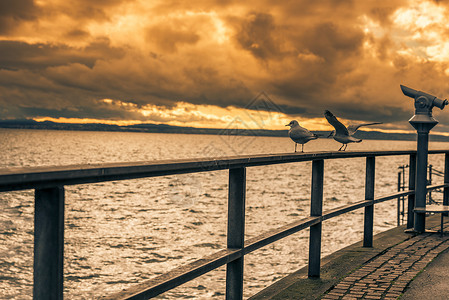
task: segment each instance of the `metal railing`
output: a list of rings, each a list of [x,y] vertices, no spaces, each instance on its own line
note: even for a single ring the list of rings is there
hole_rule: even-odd
[[[405,180],[406,180],[406,171],[409,167],[408,163],[407,165],[402,165],[397,168],[401,171],[398,172],[397,191],[404,191],[409,188]],[[404,224],[405,220],[406,213],[405,204],[405,196],[400,196],[397,200],[397,226]],[[432,180],[433,176],[444,177],[445,173],[436,169],[434,169],[432,164],[428,164],[428,170],[427,185],[432,185]],[[433,204],[438,204],[438,202],[433,199],[432,195],[432,191],[440,193],[444,193],[444,190],[438,189],[430,189],[427,194],[427,200],[426,202],[428,205]]]
[[[153,297],[220,267],[226,264],[226,299],[243,299],[243,289],[244,255],[304,229],[310,228],[308,271],[309,277],[319,277],[320,273],[322,222],[360,208],[364,208],[364,228],[363,247],[373,247],[373,213],[375,204],[401,197],[408,197],[408,211],[407,228],[413,227],[416,168],[416,151],[352,151],[350,152],[324,152],[266,155],[253,155],[229,157],[214,159],[193,159],[131,163],[116,163],[108,164],[4,169],[0,169],[0,192],[30,189],[35,189],[34,272],[33,295],[35,299],[63,299],[64,186],[70,185],[181,174],[229,169],[228,209],[227,248],[189,264],[177,268],[155,278],[106,298],[115,299],[147,299]],[[245,240],[245,221],[246,167],[300,162],[312,161],[311,209],[310,216],[264,233],[258,236]],[[323,212],[323,192],[324,160],[357,158],[366,157],[365,199]],[[375,158],[382,156],[399,156],[410,155],[409,190],[383,196],[378,198],[374,198],[375,174]],[[444,188],[443,202],[447,205],[449,197],[449,150],[429,151],[429,154],[445,154],[444,184],[427,186],[428,190]]]

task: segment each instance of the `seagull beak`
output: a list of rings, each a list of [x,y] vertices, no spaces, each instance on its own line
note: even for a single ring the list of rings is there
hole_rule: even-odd
[[[287,124],[284,126],[289,126],[291,124]]]

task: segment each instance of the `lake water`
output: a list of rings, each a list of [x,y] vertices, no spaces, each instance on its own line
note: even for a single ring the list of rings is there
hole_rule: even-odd
[[[66,186],[65,255],[64,293],[66,299],[95,299],[121,290],[217,251],[226,247],[226,231],[228,170],[201,173],[71,186]],[[116,162],[149,161],[165,159],[216,157],[228,155],[285,153],[293,152],[294,144],[289,138],[135,133],[20,130],[0,129],[0,168]],[[266,231],[309,216],[311,162],[247,168],[246,239]],[[0,193],[0,299],[32,299],[33,230],[34,190]],[[308,257],[308,231],[303,231],[245,256],[244,295],[249,297],[279,279],[305,265]],[[365,158],[354,159],[325,161],[324,196],[324,210],[364,199]],[[323,223],[322,257],[363,238],[363,208]],[[163,299],[224,299],[225,283],[225,266],[157,297]],[[376,197],[396,192],[398,167],[408,163],[408,156],[380,157],[376,159]],[[361,143],[348,145],[348,150],[405,150],[416,149],[416,143],[411,141],[381,141],[365,140]],[[375,234],[396,226],[396,200],[375,206]],[[320,139],[306,144],[305,151],[336,151],[341,145],[330,139]],[[442,155],[433,155],[429,161],[438,170],[443,170],[444,160]],[[429,149],[448,149],[449,143],[431,143]],[[435,178],[435,183],[443,182],[441,178]]]

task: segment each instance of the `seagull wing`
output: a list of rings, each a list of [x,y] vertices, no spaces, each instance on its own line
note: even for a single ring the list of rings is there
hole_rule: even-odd
[[[330,111],[326,110],[324,114],[327,120],[335,129],[337,135],[349,135],[348,129],[339,121],[338,120]]]
[[[354,134],[359,128],[363,126],[367,126],[379,124],[382,124],[382,122],[374,122],[370,123],[363,123],[355,125],[350,125],[348,126],[348,130],[350,135]]]
[[[290,136],[293,140],[297,139],[297,140],[306,138],[307,137],[313,136],[315,135],[308,130],[307,129],[300,126],[293,127],[289,134]]]

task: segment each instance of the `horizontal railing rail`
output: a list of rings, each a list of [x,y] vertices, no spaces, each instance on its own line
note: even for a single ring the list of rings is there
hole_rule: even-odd
[[[414,204],[414,184],[411,184],[409,190],[374,198],[375,166],[375,157],[410,155],[410,166],[416,166],[416,150],[402,150],[400,151],[364,151],[330,152],[237,156],[224,158],[190,159],[148,162],[95,164],[65,166],[0,169],[0,192],[35,189],[34,283],[33,294],[35,299],[62,299],[63,281],[64,209],[64,186],[91,183],[221,170],[229,169],[228,223],[227,248],[189,264],[174,269],[153,279],[105,298],[110,299],[146,299],[160,294],[227,264],[226,298],[241,299],[243,292],[243,260],[245,255],[304,229],[310,228],[309,251],[309,277],[319,276],[320,265],[321,229],[322,222],[355,210],[365,208],[363,246],[371,248],[373,236],[373,206],[382,202],[407,196],[409,206]],[[246,168],[259,166],[299,162],[312,161],[312,183],[310,216],[271,230],[245,241],[244,236],[246,177]],[[365,199],[322,212],[324,160],[333,159],[362,158],[366,157]],[[431,150],[428,154],[445,154],[445,175],[444,184],[428,186],[428,190],[444,188],[444,198],[448,198],[449,190],[449,150]],[[414,183],[415,172],[410,172],[409,182]],[[408,208],[408,218],[413,219],[412,209]]]
[[[137,162],[127,163],[112,163],[57,166],[0,169],[0,192],[8,191],[51,187],[65,185],[71,185],[141,178],[220,170],[247,167],[320,160],[364,157],[375,156],[393,156],[417,154],[413,149],[406,151],[359,151],[337,152],[323,152],[288,154],[256,155],[249,155],[228,157],[199,159],[187,159]],[[428,154],[440,154],[449,153],[449,150],[433,150]]]

